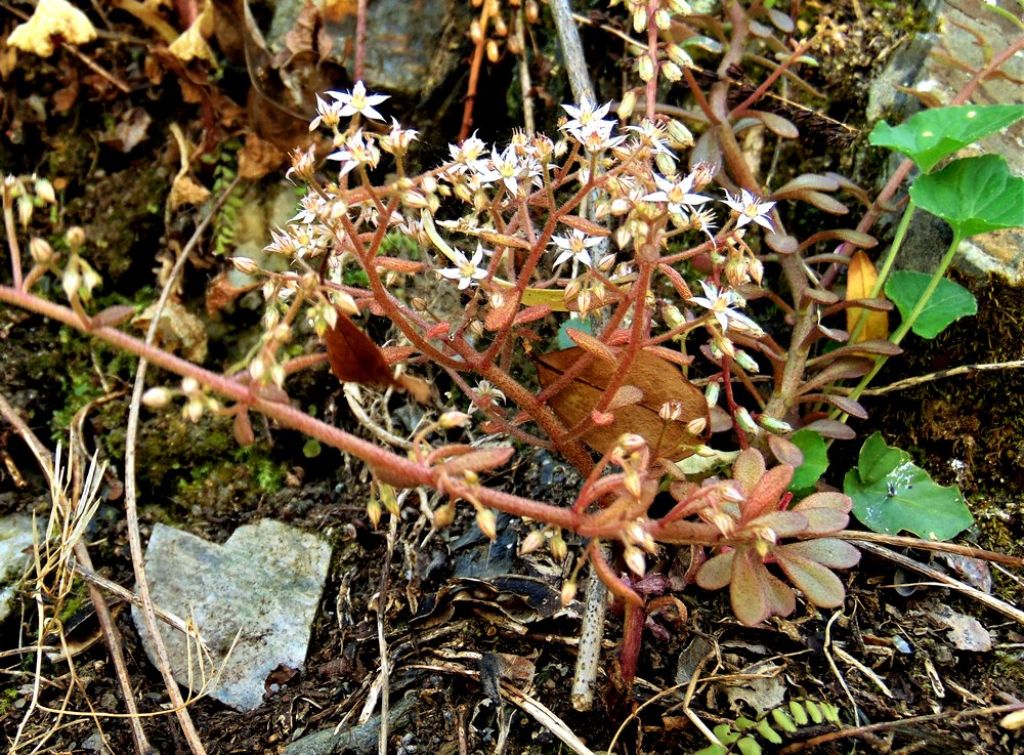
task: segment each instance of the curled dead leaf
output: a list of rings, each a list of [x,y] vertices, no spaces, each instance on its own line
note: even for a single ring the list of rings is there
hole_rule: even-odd
[[[847,319],[847,329],[851,334],[851,343],[857,343],[870,340],[886,340],[889,335],[888,312],[872,311],[859,307],[850,307],[846,309]],[[850,301],[870,298],[878,277],[876,269],[868,255],[858,250],[851,259],[847,275],[846,301]],[[858,322],[863,322],[858,333],[856,329]]]
[[[702,437],[688,432],[687,425],[693,420],[702,418],[709,424],[709,411],[703,393],[690,383],[672,363],[641,350],[625,377],[626,392],[620,397],[629,400],[612,411],[613,420],[608,424],[591,428],[581,437],[590,447],[602,454],[610,449],[624,433],[635,433],[644,437],[654,455],[676,461],[691,455],[695,447],[702,443]],[[558,417],[568,425],[573,425],[592,415],[618,365],[618,350],[611,349],[613,361],[594,357],[586,368],[563,389],[549,400],[549,404]],[[548,386],[587,352],[576,347],[540,355],[535,360],[541,385]],[[673,406],[672,419],[662,419],[661,412],[666,403]]]
[[[59,38],[69,44],[82,44],[96,39],[96,30],[86,15],[65,0],[39,0],[35,10],[29,20],[17,26],[8,37],[7,42],[11,47],[43,57],[48,57],[54,53],[54,38]]]

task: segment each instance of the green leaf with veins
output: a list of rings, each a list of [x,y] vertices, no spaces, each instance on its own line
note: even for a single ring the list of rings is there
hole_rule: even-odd
[[[938,286],[912,326],[913,332],[922,338],[933,339],[954,321],[977,312],[977,302],[972,293],[958,284],[944,278],[939,281]],[[931,279],[930,275],[914,271],[895,271],[885,283],[885,294],[895,304],[904,320],[909,316],[922,296]]]
[[[860,452],[858,466],[847,473],[844,480],[844,491],[853,501],[853,515],[872,531],[890,534],[908,531],[922,538],[932,540],[949,540],[971,525],[973,518],[958,488],[941,486],[933,481],[926,471],[912,463],[909,453],[886,445],[880,434],[876,432],[866,440]]]
[[[947,221],[960,239],[995,230],[1024,226],[1024,179],[1012,175],[1004,157],[997,155],[983,155],[954,161],[940,171],[917,177],[910,189],[910,196],[918,207]]]
[[[876,124],[869,137],[870,144],[885,147],[901,153],[912,159],[925,174],[944,158],[977,141],[1010,125],[1024,117],[1024,105],[1009,105],[969,105],[928,109],[918,113],[903,123],[894,127],[883,121]]]

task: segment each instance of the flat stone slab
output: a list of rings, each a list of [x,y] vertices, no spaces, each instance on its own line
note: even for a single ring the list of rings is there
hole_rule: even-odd
[[[929,3],[934,9],[934,32],[918,35],[896,54],[872,86],[867,116],[873,120],[890,110],[903,111],[907,117],[916,109],[916,104],[896,87],[902,85],[926,92],[944,104],[971,79],[972,72],[961,68],[960,62],[975,70],[985,65],[985,52],[978,40],[983,40],[993,53],[1000,53],[1021,33],[1014,23],[994,12],[984,0],[943,0]],[[954,264],[969,274],[998,274],[1015,286],[1024,286],[1024,229],[1009,229],[972,237],[962,243]],[[1005,63],[1000,70],[1007,75],[989,78],[979,86],[970,100],[975,105],[1024,103],[1024,54],[1019,52]],[[1015,175],[1024,176],[1024,122],[1019,122],[980,142],[980,152],[1003,155]],[[929,237],[918,244],[912,231],[901,255],[903,265],[931,272],[950,240],[934,245]],[[945,232],[945,222],[929,217],[915,222],[918,231],[927,223]],[[1000,7],[1013,13],[1021,13],[1016,1],[997,0]],[[978,148],[968,147],[958,157],[979,153]],[[890,122],[901,120],[890,115]]]
[[[14,514],[0,518],[0,622],[10,614],[12,600],[31,557],[31,547],[33,543],[32,517],[25,514]],[[45,530],[46,522],[41,522],[39,526]]]
[[[331,548],[318,537],[272,520],[238,528],[223,545],[213,544],[194,535],[157,523],[146,550],[146,574],[154,604],[187,620],[193,619],[220,675],[207,692],[216,699],[238,710],[249,711],[263,703],[266,677],[279,666],[298,669],[304,664],[309,638],[329,566]],[[161,623],[161,633],[169,653],[174,679],[198,692],[202,685],[194,647],[190,650],[183,635]],[[138,608],[133,607],[132,616],[150,661],[155,663],[152,641]]]

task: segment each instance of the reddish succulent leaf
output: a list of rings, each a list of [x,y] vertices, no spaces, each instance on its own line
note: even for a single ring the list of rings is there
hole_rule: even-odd
[[[569,328],[564,331],[568,337],[582,349],[605,361],[613,363],[616,361],[617,353],[615,350],[600,340],[576,328]]]
[[[135,308],[130,305],[115,305],[104,309],[92,317],[90,323],[91,327],[116,327],[132,318],[135,314]]]
[[[796,606],[795,595],[790,587],[765,569],[765,574],[767,575],[766,586],[768,597],[769,612],[768,616],[776,615],[781,616],[787,616],[793,612]]]
[[[861,554],[857,548],[845,541],[835,538],[820,538],[787,544],[775,550],[781,551],[788,555],[795,555],[815,561],[831,569],[846,569],[851,568],[859,562]]]
[[[383,271],[391,271],[408,274],[413,274],[421,272],[426,268],[425,263],[411,260],[386,256],[378,256],[373,259],[373,263],[376,268]]]
[[[765,620],[773,611],[780,598],[778,587],[771,582],[777,580],[771,575],[753,548],[742,548],[737,551],[732,564],[730,587],[730,599],[733,612],[739,621],[748,626],[754,626]]]
[[[471,450],[445,462],[441,467],[450,474],[460,474],[467,471],[478,472],[490,470],[505,465],[514,453],[514,448],[507,446],[498,446]]]
[[[753,490],[748,495],[747,500],[743,505],[743,519],[748,522],[763,515],[777,507],[781,497],[786,491],[793,477],[793,467],[783,464],[766,471]]]
[[[852,507],[852,501],[848,496],[835,492],[823,492],[813,494],[804,499],[791,509],[806,515],[808,523],[805,533],[815,535],[836,532],[847,526],[849,519],[849,513]]]
[[[845,590],[842,582],[829,568],[818,562],[800,555],[796,552],[783,547],[775,550],[776,561],[792,582],[804,595],[809,602],[823,608],[834,608],[841,605],[845,597]]]
[[[605,427],[592,428],[583,435],[583,440],[594,450],[603,453],[611,449],[623,433],[635,433],[644,437],[656,457],[664,457],[676,461],[692,454],[694,447],[702,442],[702,438],[687,432],[687,425],[691,420],[702,418],[708,420],[709,412],[703,393],[686,380],[674,365],[653,355],[640,351],[626,376],[625,382],[643,393],[641,402],[616,409],[614,421]],[[588,366],[549,402],[556,415],[566,424],[573,425],[588,417],[601,398],[617,366],[617,351],[612,350],[612,361],[593,359]],[[577,347],[538,356],[535,361],[541,386],[547,386],[585,354],[582,348]],[[659,414],[663,404],[676,401],[682,409],[678,421],[664,421]],[[570,330],[571,336],[576,337],[579,332]]]
[[[482,240],[492,246],[501,246],[526,250],[530,250],[532,246],[529,241],[516,236],[490,231],[481,231],[479,235]]]
[[[765,473],[766,467],[764,457],[755,449],[747,448],[739,454],[733,464],[733,479],[739,482],[744,495],[749,495]]]
[[[845,205],[827,194],[816,191],[805,191],[795,194],[794,196],[828,213],[839,215],[847,214],[850,210]]]
[[[409,346],[389,346],[380,348],[387,363],[391,365],[407,360],[418,351],[414,348]]]
[[[342,382],[351,382],[371,386],[388,386],[394,384],[393,374],[381,349],[372,339],[356,326],[346,314],[338,310],[336,326],[323,335],[329,362],[333,374]]]
[[[247,410],[240,410],[234,415],[233,428],[233,436],[237,443],[242,446],[250,446],[254,441],[254,433]]]
[[[489,306],[484,319],[484,325],[487,330],[493,331],[500,330],[507,326],[513,319],[518,307],[518,303],[512,291],[503,295],[501,302],[498,306]]]
[[[709,590],[715,590],[722,589],[730,583],[735,550],[714,556],[703,564],[697,574],[696,581],[701,588]]]
[[[848,269],[846,297],[847,301],[870,298],[878,277],[877,271],[869,256],[860,250],[852,256]],[[850,307],[846,310],[847,322],[847,329],[852,335],[859,321],[863,320],[860,332],[852,340],[852,344],[870,340],[886,340],[889,335],[888,312],[870,311],[860,307]]]
[[[795,469],[803,465],[804,457],[803,451],[796,444],[789,440],[780,436],[774,435],[769,435],[768,440],[768,445],[777,460],[782,463],[790,465]]]
[[[590,236],[603,237],[610,235],[610,231],[606,227],[580,216],[572,215],[564,215],[559,218],[560,222],[576,230],[578,230]]]
[[[847,425],[834,420],[826,419],[820,419],[806,425],[804,429],[812,430],[817,433],[826,438],[831,438],[841,440],[850,440],[856,437],[856,432]]]
[[[756,524],[771,529],[779,537],[792,537],[804,533],[808,525],[807,517],[800,512],[790,511],[777,511],[768,513],[757,518]]]
[[[520,311],[515,317],[513,321],[513,325],[521,325],[541,319],[552,312],[552,308],[549,305],[544,304],[540,305],[535,305],[527,307]]]

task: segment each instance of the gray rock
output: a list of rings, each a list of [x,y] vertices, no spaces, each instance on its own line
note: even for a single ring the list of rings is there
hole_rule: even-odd
[[[871,118],[886,117],[890,123],[903,121],[919,109],[916,98],[906,96],[894,88],[900,84],[921,91],[946,102],[970,80],[972,72],[961,68],[962,63],[974,70],[985,66],[984,53],[977,40],[982,39],[993,53],[1002,52],[1020,32],[1012,22],[995,14],[984,0],[944,0],[936,7],[933,31],[917,35],[890,62],[873,83],[867,112]],[[1024,231],[1011,229],[978,236],[963,242],[954,264],[969,274],[984,275],[996,273],[1015,285],[1024,285]],[[971,100],[975,104],[1004,104],[1024,102],[1024,57],[1019,52],[1002,67],[1005,77],[993,77],[980,85]],[[1018,123],[980,143],[981,152],[1005,156],[1013,173],[1024,176],[1024,123]],[[904,251],[911,257],[927,256],[928,264],[912,263],[908,266],[933,270],[946,248],[909,233]],[[1019,14],[1020,8],[1016,0],[997,0],[1000,8]],[[945,226],[944,222],[930,217],[919,222]],[[977,153],[977,149],[967,148],[963,156]]]
[[[216,699],[238,710],[253,710],[263,702],[266,676],[277,667],[301,668],[330,560],[330,547],[318,537],[269,519],[238,528],[223,546],[157,523],[147,546],[146,570],[152,598],[157,605],[186,619],[193,619],[221,675],[208,692]],[[161,623],[161,634],[166,644],[174,677],[197,692],[202,685],[193,647],[191,651],[182,635]],[[133,618],[151,662],[155,660],[151,639],[138,608],[133,608]],[[194,662],[190,681],[189,658]]]
[[[367,13],[364,80],[371,90],[381,90],[415,100],[425,96],[458,65],[459,56],[448,49],[446,27],[453,11],[453,0],[376,0],[368,4]],[[324,19],[324,31],[333,42],[328,60],[346,67],[351,66],[355,31],[355,3],[351,3],[353,11],[342,15],[339,20]],[[284,37],[295,25],[305,3],[297,0],[286,0],[275,4],[275,13],[268,37],[268,44],[275,53],[285,45]]]
[[[10,614],[12,600],[21,581],[25,568],[29,562],[33,540],[32,517],[24,514],[13,514],[0,519],[0,622]],[[40,527],[45,527],[45,523],[41,523]]]

